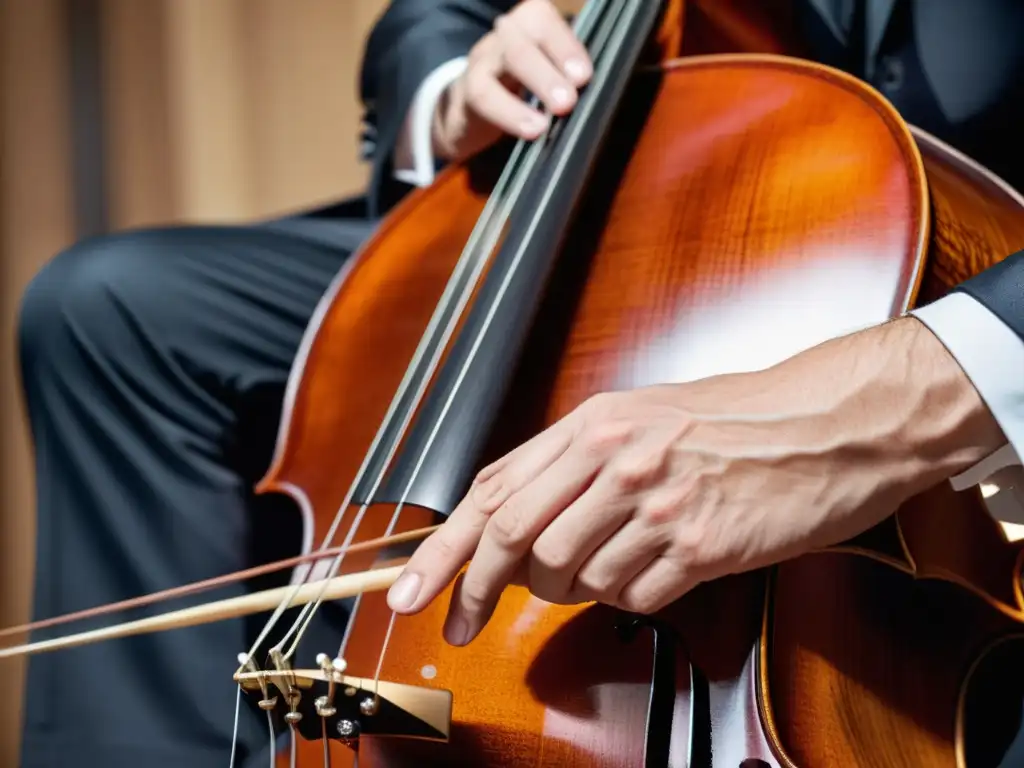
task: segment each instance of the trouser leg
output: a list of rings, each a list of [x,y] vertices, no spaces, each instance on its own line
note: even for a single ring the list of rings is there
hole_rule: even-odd
[[[352,235],[319,221],[307,237],[294,222],[287,227],[189,228],[135,232],[85,242],[56,257],[35,279],[23,301],[19,336],[24,389],[36,456],[38,536],[33,616],[41,619],[196,581],[250,566],[254,549],[267,540],[298,543],[298,516],[289,501],[255,505],[250,488],[268,464],[278,424],[279,408],[292,360],[317,302],[351,250]],[[230,750],[236,691],[231,679],[237,656],[252,640],[255,621],[233,620],[32,657],[29,668],[22,756],[24,768],[109,768],[113,766],[225,768]],[[240,716],[240,766],[267,759],[266,722],[244,705]],[[237,585],[206,595],[210,600],[239,594],[251,587]],[[289,537],[254,537],[253,522],[261,529],[289,530]],[[67,632],[60,627],[33,640]],[[175,606],[157,605],[148,614]],[[336,648],[340,626],[331,635]]]

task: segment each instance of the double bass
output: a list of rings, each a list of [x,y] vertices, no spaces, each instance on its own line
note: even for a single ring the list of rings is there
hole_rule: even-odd
[[[766,569],[705,583],[655,616],[629,616],[600,605],[554,606],[509,586],[484,632],[466,648],[449,647],[440,634],[449,593],[416,617],[395,617],[382,595],[417,539],[449,514],[477,470],[600,392],[764,368],[849,330],[883,322],[941,294],[1024,244],[1024,199],[989,171],[909,124],[871,87],[837,70],[785,55],[792,50],[774,15],[756,2],[591,0],[576,19],[577,34],[590,51],[595,71],[575,110],[535,142],[500,146],[453,167],[400,203],[334,280],[310,323],[290,378],[275,456],[258,490],[293,496],[318,547],[299,558],[291,585],[262,598],[200,605],[176,625],[274,608],[255,644],[226,665],[225,679],[266,711],[269,736],[292,733],[278,764],[374,768],[585,766],[596,768],[778,768],[826,766],[996,768],[1020,728],[1024,698],[1022,549],[986,510],[1001,489],[937,485],[855,540]],[[350,622],[339,649],[302,649],[303,628],[325,601],[353,597]],[[71,644],[164,627],[159,619],[70,639]],[[58,640],[27,649],[55,650]]]

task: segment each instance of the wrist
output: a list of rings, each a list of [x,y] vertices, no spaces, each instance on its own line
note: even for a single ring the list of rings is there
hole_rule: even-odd
[[[435,158],[446,162],[456,159],[458,138],[465,130],[465,122],[464,99],[462,98],[460,84],[463,78],[458,78],[443,91],[437,100],[431,125],[432,150]]]
[[[866,407],[884,412],[883,420],[889,424],[891,445],[887,448],[898,460],[907,495],[913,495],[969,468],[993,453],[1006,443],[1005,436],[979,394],[956,360],[933,333],[915,317],[905,317],[866,332],[864,341],[871,347],[864,352],[879,360],[873,367]]]

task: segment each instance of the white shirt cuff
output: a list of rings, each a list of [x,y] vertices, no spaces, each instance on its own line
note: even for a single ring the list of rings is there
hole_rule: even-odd
[[[393,173],[397,180],[415,186],[425,187],[432,183],[435,173],[432,133],[434,113],[438,101],[446,89],[466,70],[467,57],[459,57],[442,64],[427,76],[417,89],[396,144]]]
[[[953,293],[933,303],[912,311],[913,315],[931,330],[957,361],[979,393],[1009,441],[1007,445],[980,463],[951,479],[953,486],[958,490],[981,484],[1005,467],[1022,465],[1021,458],[1024,453],[1024,342],[1004,323],[980,303],[965,293]]]

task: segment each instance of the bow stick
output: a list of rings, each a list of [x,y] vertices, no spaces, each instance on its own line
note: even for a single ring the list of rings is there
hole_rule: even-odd
[[[51,639],[0,649],[0,659],[66,649],[113,639],[186,627],[273,610],[295,587],[289,585],[169,612],[112,626]],[[402,572],[404,565],[392,565],[303,584],[292,601],[292,605],[303,605],[319,598],[329,601],[355,596],[365,592],[381,591],[390,587]]]

